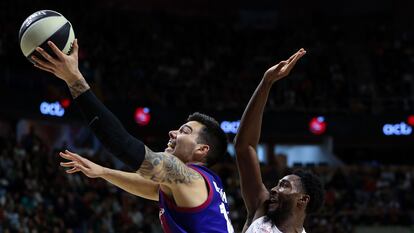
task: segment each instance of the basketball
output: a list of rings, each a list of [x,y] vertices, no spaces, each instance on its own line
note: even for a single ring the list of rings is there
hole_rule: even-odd
[[[19,32],[19,42],[21,50],[26,58],[33,63],[31,56],[34,55],[41,59],[43,59],[41,55],[36,51],[36,47],[40,47],[53,56],[54,54],[50,47],[48,46],[47,42],[52,41],[64,54],[69,54],[71,50],[72,44],[75,38],[74,30],[70,22],[61,14],[55,11],[49,10],[42,10],[34,13],[27,17],[21,26]]]

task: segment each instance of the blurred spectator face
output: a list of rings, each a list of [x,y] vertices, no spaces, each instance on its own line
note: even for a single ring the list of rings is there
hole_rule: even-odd
[[[183,125],[177,130],[173,130],[169,132],[170,139],[168,143],[168,147],[164,151],[174,155],[184,162],[195,161],[199,161],[207,154],[208,150],[208,145],[196,143],[200,133],[204,126],[200,123],[196,121],[189,121]]]
[[[296,207],[300,206],[299,203],[304,196],[300,177],[295,175],[287,175],[280,180],[277,186],[273,187],[271,190],[269,199],[266,203],[266,216],[276,225],[280,222],[282,222],[288,218],[292,214],[297,211],[301,211]],[[306,206],[303,206],[302,211],[305,211]]]

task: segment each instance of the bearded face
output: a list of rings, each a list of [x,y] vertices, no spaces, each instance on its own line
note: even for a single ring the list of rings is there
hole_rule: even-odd
[[[287,195],[281,194],[274,194],[276,195],[271,195],[271,199],[270,199],[265,203],[266,207],[266,217],[270,220],[271,220],[273,224],[278,225],[286,220],[293,214],[293,210],[295,205],[295,201],[294,194]]]
[[[273,224],[277,225],[282,222],[283,222],[297,211],[298,211],[298,202],[302,195],[302,189],[301,185],[300,177],[293,175],[288,175],[283,178],[279,181],[278,185],[271,189],[269,199],[265,203],[267,221],[268,220],[272,221]]]

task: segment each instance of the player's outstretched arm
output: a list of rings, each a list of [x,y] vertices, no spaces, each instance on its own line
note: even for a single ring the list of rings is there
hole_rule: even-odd
[[[158,193],[159,185],[156,183],[142,177],[140,174],[136,173],[125,172],[104,167],[97,164],[75,153],[66,150],[65,152],[60,152],[60,156],[65,159],[69,160],[69,162],[61,162],[60,164],[62,167],[69,168],[65,173],[71,174],[81,172],[90,178],[101,178],[122,189],[134,195],[151,200],[158,201]]]
[[[259,142],[261,130],[263,112],[266,104],[271,87],[273,83],[288,75],[290,71],[301,57],[306,53],[305,50],[301,49],[290,57],[288,60],[280,62],[266,71],[263,78],[251,98],[243,114],[237,134],[234,140],[236,153],[236,159],[241,181],[241,188],[244,201],[250,218],[252,218],[255,212],[268,197],[268,192],[262,181],[259,162],[257,158],[256,148]]]
[[[32,58],[36,63],[36,67],[53,74],[66,82],[75,101],[89,124],[89,127],[93,130],[95,134],[105,147],[115,156],[122,161],[128,166],[135,170],[139,168],[145,156],[145,147],[142,142],[129,134],[118,119],[104,106],[92,92],[78,68],[78,45],[76,39],[73,45],[73,50],[71,54],[67,55],[62,52],[50,40],[48,43],[55,55],[55,58],[50,55],[40,47],[36,48],[46,61],[40,59],[33,56]]]
[[[72,54],[68,55],[62,53],[52,42],[47,42],[57,57],[55,59],[38,46],[37,51],[48,61],[43,61],[35,57],[31,57],[36,63],[36,67],[53,74],[67,83],[72,95],[95,134],[107,149],[118,158],[133,169],[138,170],[143,177],[152,181],[158,184],[162,184],[170,188],[175,200],[179,206],[190,207],[198,206],[207,197],[207,193],[204,180],[199,174],[187,166],[174,156],[166,153],[156,153],[146,148],[142,142],[128,134],[120,122],[96,97],[90,90],[89,86],[80,72],[78,68],[78,47],[77,40],[75,40]],[[140,169],[142,163],[143,168]]]

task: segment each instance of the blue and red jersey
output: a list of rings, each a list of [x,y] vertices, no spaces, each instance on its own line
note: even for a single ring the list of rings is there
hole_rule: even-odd
[[[198,207],[190,208],[179,207],[166,195],[160,190],[159,193],[159,205],[160,207],[159,216],[163,229],[165,233],[188,233],[192,232],[203,233],[233,233],[234,231],[229,218],[228,215],[229,210],[225,193],[223,189],[222,183],[220,178],[206,167],[193,164],[190,164],[189,167],[201,174],[206,182],[208,190],[208,197],[206,201]]]

